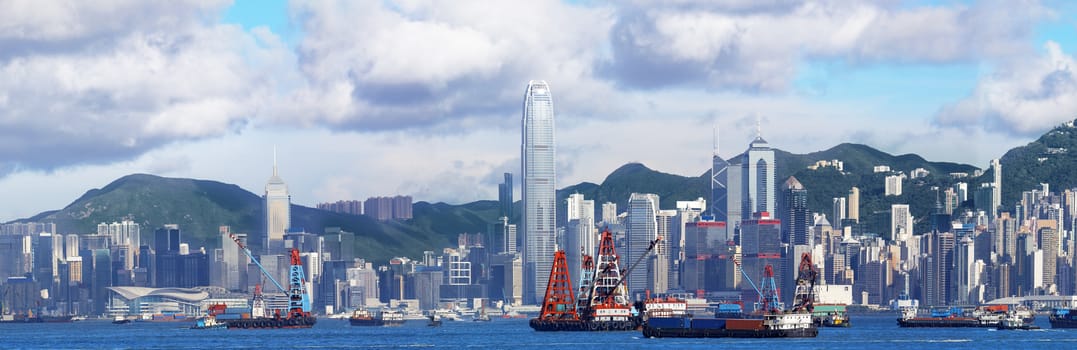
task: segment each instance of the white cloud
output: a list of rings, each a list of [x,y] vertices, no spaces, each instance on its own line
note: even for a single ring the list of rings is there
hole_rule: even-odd
[[[964,5],[911,7],[844,1],[813,1],[809,2],[776,2],[754,7],[675,3],[665,6],[650,4],[621,8],[611,36],[615,54],[607,69],[608,76],[629,86],[652,87],[698,83],[713,89],[737,89],[751,91],[784,91],[793,78],[798,66],[811,59],[837,60],[857,64],[888,62],[948,63],[1014,56],[1026,52],[1034,21],[1049,16],[1050,12],[1033,2],[997,2],[979,3],[969,8]]]
[[[205,2],[180,2],[152,3],[119,1],[112,4],[50,2],[39,8],[29,2],[5,2],[0,17],[0,47],[11,48],[0,52],[0,100],[6,101],[0,113],[5,147],[0,150],[6,169],[50,169],[78,164],[100,164],[131,159],[151,149],[177,141],[224,135],[243,127],[276,88],[274,81],[259,74],[275,69],[280,60],[260,61],[268,57],[290,55],[285,47],[263,35],[254,37],[237,26],[208,23],[205,17],[220,10],[220,4]]]
[[[937,124],[966,129],[979,129],[996,132],[1013,132],[1020,135],[1034,136],[1052,127],[1077,118],[1077,59],[1063,52],[1056,42],[1047,42],[1043,54],[1026,59],[1010,61],[990,75],[983,77],[969,97],[941,109],[936,118]]]

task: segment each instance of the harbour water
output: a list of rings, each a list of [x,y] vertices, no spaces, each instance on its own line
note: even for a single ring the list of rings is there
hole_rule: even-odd
[[[673,338],[651,339],[643,338],[640,332],[536,332],[530,329],[526,319],[495,319],[491,322],[447,321],[440,327],[428,327],[426,321],[409,321],[401,327],[352,327],[347,320],[321,318],[313,329],[242,330],[191,330],[188,323],[138,323],[115,325],[109,320],[79,322],[63,324],[0,324],[0,343],[7,349],[41,348],[46,349],[176,349],[181,348],[214,349],[268,348],[449,349],[608,349],[708,349],[723,348],[748,349],[862,349],[871,348],[894,349],[1053,349],[1068,348],[1077,342],[1077,330],[1050,329],[1045,316],[1038,317],[1036,323],[1045,329],[1032,331],[999,331],[981,328],[897,328],[895,315],[852,315],[852,328],[822,328],[817,338],[795,339],[683,339]]]

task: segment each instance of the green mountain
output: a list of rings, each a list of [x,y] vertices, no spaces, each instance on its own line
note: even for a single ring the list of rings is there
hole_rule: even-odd
[[[141,225],[143,242],[152,243],[154,229],[166,224],[178,224],[182,231],[183,240],[189,243],[194,250],[202,246],[211,249],[221,246],[218,228],[222,225],[231,226],[232,232],[249,233],[253,239],[262,231],[262,198],[237,186],[213,181],[157,177],[152,175],[136,174],[123,177],[100,189],[91,190],[61,210],[42,213],[22,221],[55,222],[60,232],[94,233],[98,223],[130,218]],[[292,225],[313,233],[323,233],[325,227],[340,227],[344,230],[356,233],[356,247],[358,255],[374,261],[385,261],[394,256],[420,257],[423,251],[440,249],[455,244],[457,233],[485,230],[487,217],[496,216],[496,202],[483,201],[457,206],[420,202],[414,204],[413,214],[417,219],[401,222],[393,221],[379,222],[368,217],[329,212],[292,204]],[[251,241],[251,246],[259,246],[260,242]]]
[[[1059,192],[1065,189],[1077,187],[1077,175],[1074,171],[1077,167],[1077,127],[1074,122],[1068,122],[1054,128],[1027,145],[1014,148],[1005,153],[1000,159],[1002,170],[1002,181],[1003,185],[1002,202],[1004,206],[1011,206],[1019,201],[1021,192],[1040,188],[1041,183],[1049,184],[1051,191]],[[992,175],[990,171],[986,172],[977,182],[990,182]]]

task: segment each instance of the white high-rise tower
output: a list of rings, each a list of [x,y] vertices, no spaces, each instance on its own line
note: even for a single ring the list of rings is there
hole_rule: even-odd
[[[291,227],[290,220],[290,196],[288,192],[287,186],[279,176],[276,158],[276,152],[274,149],[273,170],[272,175],[266,184],[264,197],[265,207],[266,238],[264,242],[264,250],[270,254],[279,253],[283,252],[274,252],[274,242],[280,242],[280,249],[283,250],[283,239],[287,229]]]
[[[553,260],[553,255],[556,248],[556,190],[554,113],[551,93],[546,81],[529,81],[525,94],[522,121],[522,143],[521,148],[522,170],[523,232],[525,303],[541,303]]]

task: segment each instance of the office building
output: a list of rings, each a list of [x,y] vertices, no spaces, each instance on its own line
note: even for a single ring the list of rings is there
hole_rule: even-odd
[[[264,202],[265,224],[266,234],[265,239],[262,243],[264,252],[271,254],[280,254],[283,250],[283,241],[284,235],[291,226],[290,205],[290,197],[287,186],[278,174],[278,169],[276,157],[276,152],[274,151],[273,169],[272,174],[265,187],[265,193],[263,197]]]
[[[541,304],[551,268],[556,244],[556,161],[555,120],[551,90],[546,82],[532,80],[527,86],[523,103],[521,161],[523,214],[522,223],[525,278],[525,299],[527,303]]]

